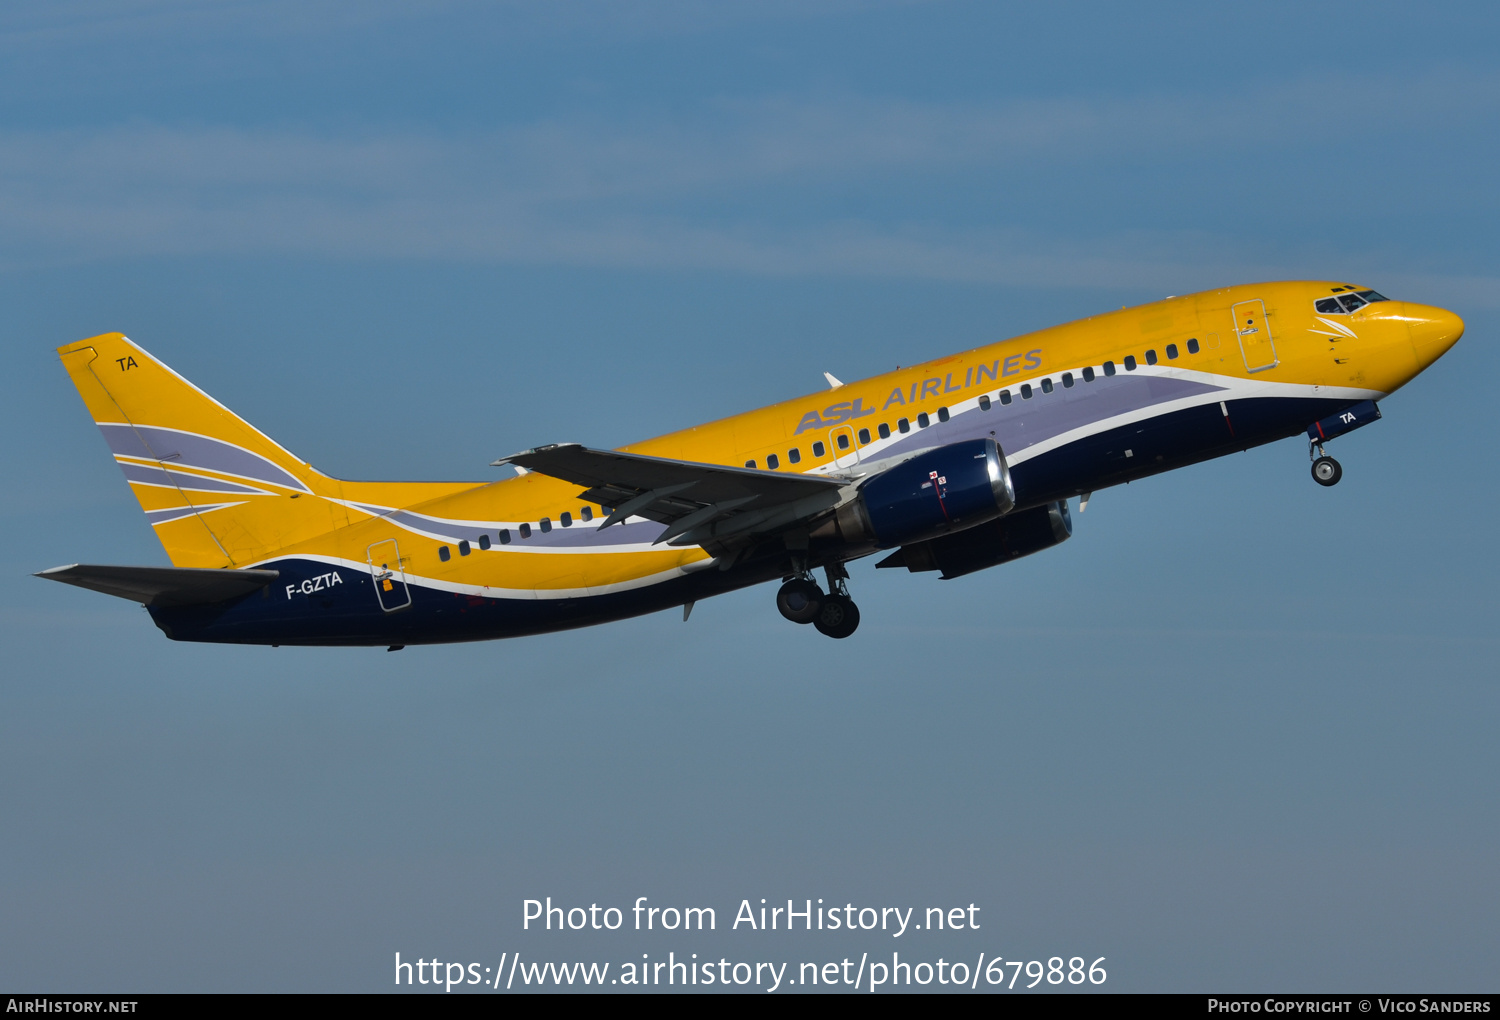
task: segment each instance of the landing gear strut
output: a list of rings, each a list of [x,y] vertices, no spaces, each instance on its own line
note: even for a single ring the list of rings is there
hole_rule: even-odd
[[[813,624],[821,634],[840,640],[852,635],[858,627],[860,618],[858,608],[849,596],[846,583],[848,574],[841,563],[833,562],[825,566],[829,591]]]
[[[1321,443],[1310,443],[1309,455],[1312,459],[1311,472],[1313,479],[1319,484],[1326,487],[1330,487],[1337,484],[1342,476],[1342,468],[1338,461],[1326,454]],[[1313,458],[1314,450],[1318,456]]]
[[[848,575],[841,564],[833,563],[825,566],[828,582],[828,594],[824,593],[805,568],[782,585],[776,599],[778,609],[785,618],[799,624],[812,623],[820,633],[833,638],[844,638],[852,635],[858,626],[860,617],[857,607],[848,594],[846,582]]]

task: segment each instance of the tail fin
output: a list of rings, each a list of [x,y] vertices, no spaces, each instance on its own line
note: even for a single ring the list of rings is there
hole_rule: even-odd
[[[340,501],[342,483],[320,474],[119,333],[109,333],[59,348],[61,359],[175,566],[234,567],[253,562],[273,551],[348,524],[347,510]]]

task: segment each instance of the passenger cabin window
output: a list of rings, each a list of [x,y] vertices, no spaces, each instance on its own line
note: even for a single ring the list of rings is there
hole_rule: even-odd
[[[531,528],[529,523],[522,522],[518,526],[518,530],[521,538],[528,539],[531,535]]]
[[[444,545],[439,547],[438,554],[440,561],[447,562],[451,556],[450,550],[448,546]]]
[[[897,423],[899,432],[903,434],[910,432],[910,424],[909,420],[905,418],[900,418]]]
[[[1156,365],[1159,359],[1157,353],[1154,349],[1149,349],[1146,353],[1146,361],[1148,365]]]
[[[881,423],[878,427],[878,434],[881,439],[888,439],[890,436],[890,427],[885,423]]]
[[[800,463],[801,457],[800,448],[793,448],[788,451],[788,459],[789,463],[794,464]]]
[[[812,443],[812,450],[814,457],[820,458],[824,456],[826,451],[825,444],[820,441]]]
[[[1165,349],[1167,356],[1169,360],[1175,360],[1179,355],[1178,347],[1174,344],[1168,344]]]
[[[580,515],[583,522],[590,522],[593,517],[593,512],[591,506],[584,506],[581,510]]]
[[[511,535],[509,529],[499,529],[498,536],[501,544],[509,544],[511,540]]]
[[[1127,371],[1134,371],[1138,365],[1134,355],[1124,357],[1124,365]]]
[[[471,550],[470,543],[466,540],[461,540],[458,544],[459,552],[461,556],[466,556],[470,554]]]
[[[917,423],[920,428],[925,428],[929,426],[930,422],[930,416],[925,412],[920,412],[917,418]]]
[[[858,433],[858,440],[861,445],[869,444],[871,441],[871,434],[867,428],[861,428]]]
[[[1085,382],[1090,382],[1094,381],[1095,375],[1093,368],[1091,366],[1087,366],[1082,369],[1082,376]]]
[[[756,459],[750,459],[745,462],[744,467],[751,469],[756,469]]]
[[[478,539],[478,545],[481,550],[488,550],[492,544],[488,534],[481,534]]]
[[[1071,372],[1064,372],[1061,378],[1064,388],[1071,388],[1074,384],[1074,378]]]
[[[945,406],[939,408],[937,414],[940,422],[947,422],[950,418],[950,413],[948,408]]]
[[[1049,393],[1053,392],[1054,387],[1050,377],[1046,377],[1041,380],[1041,388],[1044,393]]]
[[[1200,349],[1199,342],[1195,337],[1187,342],[1187,348],[1189,353],[1194,354],[1198,353]]]
[[[988,411],[991,407],[991,400],[987,394],[983,394],[978,399],[978,403],[981,410]]]
[[[549,533],[552,529],[552,524],[550,518],[546,517],[542,517],[539,523],[540,529],[544,534]]]
[[[999,398],[1002,405],[1008,405],[1012,403],[1012,398],[1009,389],[1000,391]]]
[[[850,438],[848,434],[840,432],[837,436],[836,442],[840,450],[847,450],[850,446]]]
[[[1030,384],[1022,384],[1019,389],[1023,399],[1029,399],[1032,397],[1033,391]]]
[[[1113,362],[1108,360],[1103,363],[1103,370],[1106,377],[1113,377],[1116,373],[1116,369]]]
[[[560,516],[560,523],[564,528],[571,527],[573,521],[571,513],[565,511]]]
[[[776,470],[779,466],[779,459],[777,455],[771,454],[766,458],[767,468],[771,470]]]

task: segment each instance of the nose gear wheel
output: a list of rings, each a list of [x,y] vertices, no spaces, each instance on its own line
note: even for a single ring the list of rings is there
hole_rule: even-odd
[[[1317,458],[1311,466],[1311,473],[1314,480],[1319,484],[1326,487],[1330,487],[1337,484],[1342,476],[1342,468],[1338,461],[1325,455]]]
[[[1309,441],[1309,457],[1312,462],[1311,467],[1311,473],[1314,480],[1321,486],[1330,487],[1337,484],[1342,477],[1342,468],[1338,461],[1326,455],[1323,444],[1315,439]]]

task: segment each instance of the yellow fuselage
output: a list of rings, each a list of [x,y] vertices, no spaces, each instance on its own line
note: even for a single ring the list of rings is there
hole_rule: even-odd
[[[1328,413],[1393,393],[1432,363],[1462,335],[1461,319],[1435,307],[1377,298],[1353,311],[1319,312],[1315,303],[1362,289],[1334,282],[1281,282],[1226,288],[1123,309],[1014,338],[630,445],[624,451],[675,460],[860,479],[921,449],[983,435],[995,438],[1016,477],[1020,507],[1070,496],[1298,433]],[[349,482],[314,471],[116,333],[63,347],[62,357],[176,565],[198,567],[305,566],[291,577],[338,572],[340,579],[310,593],[272,591],[285,607],[368,577],[376,546],[394,539],[399,569],[412,588],[440,593],[473,609],[522,601],[568,603],[573,609],[550,623],[535,614],[517,626],[480,626],[475,637],[576,625],[687,601],[697,589],[661,587],[705,573],[717,574],[704,594],[775,576],[784,568],[766,561],[740,578],[731,571],[694,571],[712,556],[705,548],[651,545],[662,526],[639,519],[600,533],[600,507],[579,500],[579,486],[534,472],[487,483]],[[167,457],[150,435],[201,438],[275,467],[255,472],[205,454]],[[835,560],[873,551],[824,549]],[[378,627],[363,642],[385,642],[389,635]],[[445,624],[440,641],[467,636]],[[375,617],[395,627],[402,613]]]

